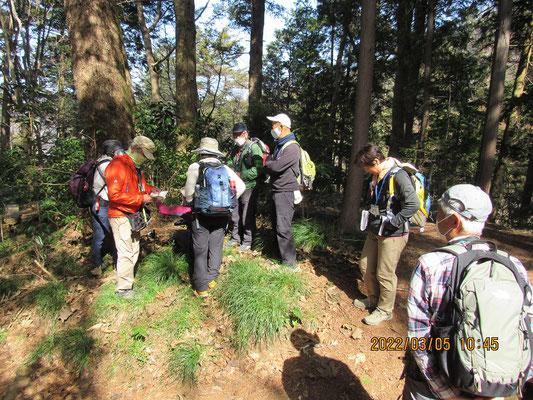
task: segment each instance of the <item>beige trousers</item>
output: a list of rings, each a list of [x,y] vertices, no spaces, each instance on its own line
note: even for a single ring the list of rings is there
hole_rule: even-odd
[[[395,271],[402,252],[408,241],[408,236],[387,238],[378,237],[372,233],[368,233],[362,252],[360,263],[360,268],[369,297],[378,299],[377,305],[379,309],[388,313],[392,313],[396,294],[397,278]]]
[[[117,292],[132,289],[134,281],[134,268],[138,258],[140,249],[140,233],[136,232],[132,232],[130,223],[127,217],[121,217],[117,218],[109,218],[110,223],[117,251],[116,289]]]

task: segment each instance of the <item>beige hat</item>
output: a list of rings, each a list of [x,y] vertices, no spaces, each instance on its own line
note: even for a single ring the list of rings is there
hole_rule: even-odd
[[[291,121],[289,117],[285,114],[282,113],[275,116],[267,116],[267,119],[273,122],[278,122],[287,127],[287,128],[291,128]]]
[[[218,150],[218,141],[213,138],[205,137],[201,139],[200,143],[200,147],[191,151],[194,153],[212,155],[221,157],[225,157],[225,155]]]
[[[141,148],[146,158],[150,160],[154,160],[155,158],[153,154],[155,150],[155,145],[153,141],[147,137],[145,136],[136,136],[133,141],[135,145]]]

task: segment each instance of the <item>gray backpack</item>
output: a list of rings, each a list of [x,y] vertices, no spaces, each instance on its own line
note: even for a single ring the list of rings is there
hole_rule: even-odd
[[[465,246],[455,244],[434,251],[452,253],[456,258],[439,313],[432,335],[442,371],[449,377],[451,384],[461,390],[478,396],[497,397],[505,397],[521,392],[531,365],[533,338],[528,313],[532,300],[531,288],[521,276],[507,253],[497,250],[496,245],[491,242],[476,240]],[[481,244],[489,245],[489,250],[473,249],[473,245]]]

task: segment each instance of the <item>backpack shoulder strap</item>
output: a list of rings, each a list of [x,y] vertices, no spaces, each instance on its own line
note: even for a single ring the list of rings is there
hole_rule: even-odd
[[[292,139],[290,140],[284,144],[280,150],[280,153],[284,151],[283,150],[291,144],[295,143],[299,146],[300,146],[298,142],[296,140]]]

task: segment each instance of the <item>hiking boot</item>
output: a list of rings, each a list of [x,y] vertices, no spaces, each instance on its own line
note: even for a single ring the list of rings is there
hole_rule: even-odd
[[[368,309],[372,309],[376,308],[377,304],[377,300],[375,298],[371,297],[366,297],[368,298],[360,299],[355,299],[353,302],[354,306],[359,309],[363,310]]]
[[[217,286],[217,282],[214,280],[208,283],[208,288],[211,289],[215,288]]]
[[[373,326],[392,319],[392,313],[388,313],[378,308],[376,308],[371,314],[363,319],[363,321],[365,324]]]
[[[197,291],[195,290],[194,292],[196,296],[201,298],[205,298],[209,297],[209,294],[207,290],[205,291]]]
[[[99,266],[95,268],[90,270],[90,274],[94,277],[101,277],[103,272],[102,273],[102,268],[103,267]]]
[[[239,251],[240,251],[244,252],[249,251],[251,250],[251,246],[250,245],[246,245],[244,244],[239,247]]]
[[[117,292],[117,295],[122,298],[126,299],[130,299],[134,298],[135,294],[135,291],[132,289],[128,289],[130,290],[121,290]]]

